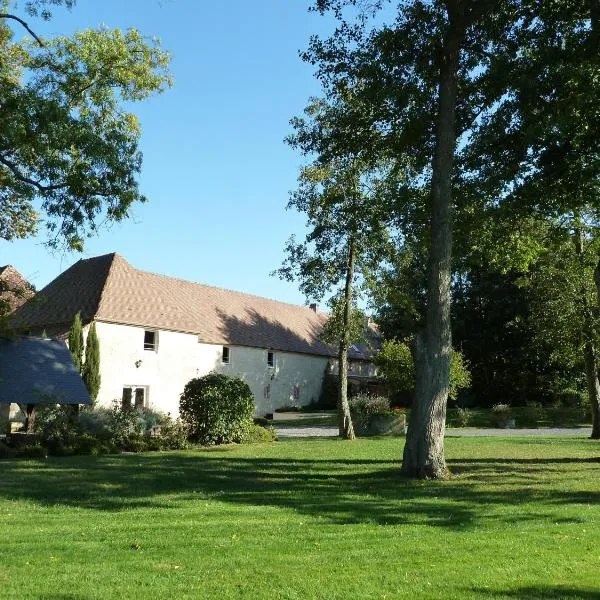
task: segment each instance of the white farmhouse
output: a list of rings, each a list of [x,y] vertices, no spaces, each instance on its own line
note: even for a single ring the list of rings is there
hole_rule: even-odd
[[[66,337],[74,316],[79,310],[87,332],[91,322],[95,322],[100,345],[101,381],[98,403],[109,407],[116,399],[123,405],[148,406],[177,416],[180,395],[189,380],[212,371],[241,377],[250,387],[254,395],[257,415],[265,415],[282,406],[305,405],[318,400],[324,374],[336,350],[318,339],[327,315],[311,307],[299,306],[138,270],[117,253],[79,261],[53,281],[14,313],[14,324],[20,331],[33,335]],[[370,373],[367,348],[353,347],[350,357],[357,373]]]

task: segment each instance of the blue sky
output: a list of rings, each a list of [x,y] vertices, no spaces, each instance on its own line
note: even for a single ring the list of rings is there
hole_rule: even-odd
[[[171,52],[174,88],[135,107],[143,128],[141,147],[145,159],[140,184],[150,202],[135,207],[131,218],[88,240],[84,254],[51,254],[43,245],[46,233],[35,239],[0,242],[0,265],[11,264],[40,289],[78,259],[118,251],[136,268],[300,304],[305,301],[296,286],[268,276],[282,261],[284,243],[291,233],[303,234],[304,217],[285,208],[290,190],[294,188],[302,157],[282,142],[290,131],[289,118],[302,112],[310,95],[319,95],[319,86],[312,74],[312,67],[301,62],[297,52],[306,47],[311,34],[330,32],[333,20],[307,11],[311,0],[229,0],[225,3],[190,0],[79,0],[72,12],[57,8],[50,23],[29,21],[35,31],[49,36],[97,26],[124,28],[134,26],[147,35],[160,37],[163,48]]]

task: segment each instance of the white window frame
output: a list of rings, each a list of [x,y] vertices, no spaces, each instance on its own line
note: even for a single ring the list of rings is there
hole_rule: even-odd
[[[151,351],[158,352],[158,339],[159,335],[157,330],[153,330],[147,329],[149,330],[144,330],[144,351]],[[151,345],[146,342],[146,334],[151,333],[153,334],[153,342]]]
[[[271,369],[274,369],[276,365],[276,359],[274,351],[267,351],[267,367]]]

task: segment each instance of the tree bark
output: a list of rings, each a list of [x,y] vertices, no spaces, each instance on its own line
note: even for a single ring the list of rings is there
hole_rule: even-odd
[[[348,257],[346,277],[344,292],[344,308],[341,339],[339,344],[338,367],[338,380],[339,384],[338,395],[338,413],[339,437],[344,439],[353,440],[355,437],[348,399],[348,352],[350,340],[349,337],[350,333],[349,329],[352,304],[352,292],[355,264],[355,239],[351,234],[348,245]]]
[[[26,408],[25,431],[28,433],[32,433],[35,431],[36,409],[35,404],[27,404]]]
[[[415,336],[413,346],[416,380],[415,393],[404,451],[401,473],[405,476],[415,478],[446,478],[448,474],[444,452],[444,434],[451,354],[451,325],[450,318],[451,296],[452,212],[451,178],[456,142],[456,131],[457,75],[461,43],[464,37],[465,27],[457,1],[447,1],[448,29],[440,49],[438,91],[438,112],[436,120],[436,142],[432,165],[431,204],[431,239],[429,253],[427,288],[427,304],[424,330]]]

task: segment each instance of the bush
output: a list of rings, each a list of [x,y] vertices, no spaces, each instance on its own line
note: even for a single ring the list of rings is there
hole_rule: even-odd
[[[64,405],[46,405],[39,410],[36,417],[35,426],[36,432],[39,436],[41,443],[48,448],[49,452],[53,454],[54,448],[63,447],[72,447],[75,439],[79,433],[79,428],[77,414],[72,406]]]
[[[110,428],[111,422],[111,410],[106,408],[82,409],[79,415],[79,426],[82,433],[91,435],[101,440],[107,441],[111,439],[112,435]]]
[[[314,409],[319,410],[334,410],[337,408],[338,394],[338,380],[336,376],[329,372],[329,364],[325,370],[322,381],[321,389],[319,398],[317,402],[313,404]]]
[[[188,431],[188,436],[191,441],[206,445],[240,442],[245,438],[251,426],[254,413],[254,398],[248,385],[240,379],[214,373],[210,373],[203,377],[193,379],[187,383],[180,399],[180,416]]]
[[[547,415],[541,403],[531,401],[533,402],[526,402],[526,405],[520,410],[520,420],[519,425],[522,426],[537,427],[541,421],[545,420]]]
[[[141,415],[139,410],[132,409],[130,410],[122,410],[116,400],[109,414],[108,429],[110,433],[110,441],[118,447],[125,450],[131,436],[141,436],[146,430],[146,421]]]
[[[186,428],[180,419],[174,420],[167,416],[166,419],[160,422],[160,435],[155,438],[150,438],[150,440],[160,440],[160,449],[169,450],[174,450],[187,449],[190,445],[188,441]]]
[[[366,434],[369,430],[370,423],[373,416],[380,415],[391,414],[390,402],[388,398],[383,396],[377,396],[361,393],[348,399],[354,428],[356,435]]]
[[[87,433],[83,433],[74,440],[73,449],[74,454],[81,455],[96,455],[102,453],[100,449],[103,445],[101,440]]]
[[[473,415],[471,410],[468,408],[457,407],[456,411],[456,415],[457,421],[459,427],[468,427],[472,419]]]
[[[492,408],[492,417],[494,426],[503,428],[507,426],[508,422],[512,417],[512,410],[509,404],[497,403]]]
[[[242,441],[247,444],[255,443],[270,442],[276,441],[277,439],[276,433],[272,427],[264,427],[256,424],[252,424],[248,430],[245,436]]]
[[[126,452],[131,452],[138,453],[143,452],[149,449],[146,439],[141,436],[133,435],[123,440],[122,439],[122,444],[121,449]]]
[[[10,459],[15,457],[16,453],[16,451],[12,448],[5,444],[4,442],[0,441],[0,459]]]
[[[349,399],[350,410],[354,414],[370,415],[391,413],[390,403],[388,398],[384,396],[377,396],[366,394],[359,394]]]
[[[575,408],[584,406],[589,403],[589,399],[586,393],[573,389],[567,389],[560,392],[556,395],[556,400],[563,406],[569,408]]]
[[[16,450],[16,457],[19,458],[42,459],[46,459],[48,455],[47,449],[39,444],[24,446]]]

